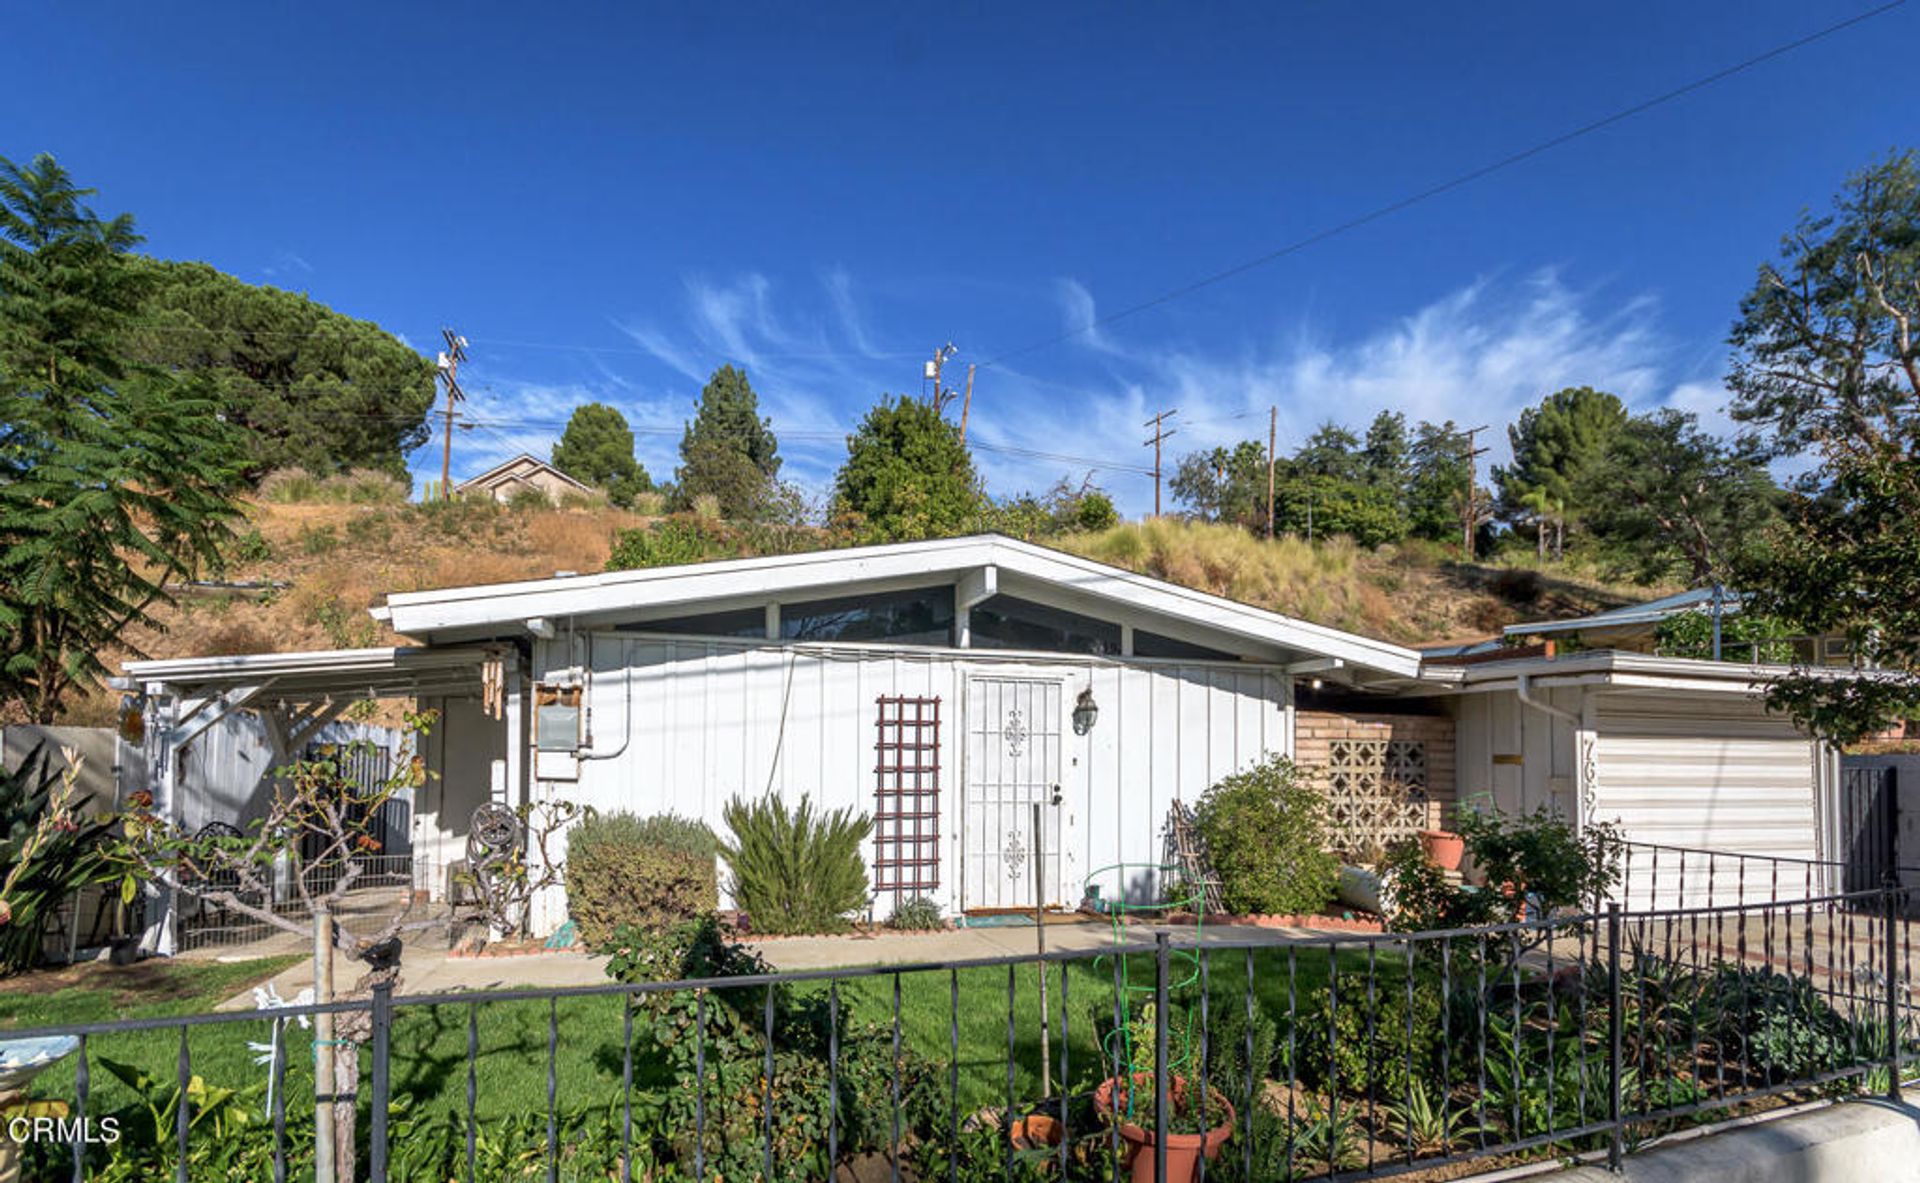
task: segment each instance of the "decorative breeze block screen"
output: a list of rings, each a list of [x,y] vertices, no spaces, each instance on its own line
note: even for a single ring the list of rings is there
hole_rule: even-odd
[[[1336,739],[1330,741],[1325,776],[1328,827],[1333,846],[1344,854],[1355,855],[1375,845],[1383,847],[1401,839],[1414,836],[1427,825],[1429,787],[1426,748],[1422,740]]]
[[[914,895],[935,890],[939,886],[940,810],[940,698],[884,696],[877,698],[876,795],[873,819],[875,896],[892,892],[895,904]]]

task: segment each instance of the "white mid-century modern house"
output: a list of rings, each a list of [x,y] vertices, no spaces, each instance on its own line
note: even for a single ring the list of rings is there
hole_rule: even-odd
[[[1828,850],[1835,755],[1759,705],[1768,668],[1606,651],[1550,656],[1431,654],[1313,624],[1022,541],[990,535],[391,595],[375,612],[413,647],[132,662],[119,685],[142,697],[159,807],[183,815],[178,754],[215,720],[234,710],[260,711],[278,748],[296,752],[313,729],[359,698],[409,696],[443,713],[425,748],[434,779],[415,796],[415,888],[438,898],[446,892],[477,806],[563,799],[601,809],[699,816],[718,828],[728,798],[770,793],[873,814],[869,865],[880,915],[900,896],[928,895],[950,913],[1033,907],[1036,858],[1043,904],[1075,905],[1089,876],[1104,873],[1108,892],[1149,890],[1170,807],[1270,752],[1294,756],[1326,785],[1338,821],[1393,785],[1411,794],[1410,830],[1485,792],[1504,810],[1550,803],[1577,821],[1615,817],[1636,840],[1806,858]],[[549,931],[566,917],[559,891],[538,902],[534,927]]]

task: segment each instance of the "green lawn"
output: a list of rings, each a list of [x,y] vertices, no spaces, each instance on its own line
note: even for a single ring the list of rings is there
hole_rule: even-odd
[[[557,1103],[562,1111],[604,1107],[619,1098],[622,1069],[622,996],[498,1003],[476,994],[476,1002],[399,1009],[394,1028],[393,1092],[426,1109],[466,1112],[468,1013],[476,1018],[476,1115],[483,1124],[515,1114],[543,1114],[547,1105],[547,1021],[557,1019]],[[949,1064],[959,1064],[957,1109],[964,1115],[1008,1101],[1008,984],[1012,978],[1014,1096],[1028,1102],[1041,1095],[1038,974],[1033,966],[900,974],[900,1038],[937,1065],[944,1086]],[[127,970],[98,969],[61,991],[0,991],[0,1028],[199,1012],[276,973],[298,957],[239,963],[153,962]],[[1085,1090],[1105,1075],[1096,1039],[1115,1014],[1113,966],[1105,958],[1048,967],[1048,1000],[1056,1090],[1064,1046],[1071,1086]],[[162,1030],[90,1037],[92,1112],[107,1112],[132,1100],[131,1091],[99,1065],[107,1057],[173,1082],[179,1060],[179,1032]],[[188,1041],[193,1073],[224,1087],[262,1087],[268,1077],[247,1041],[268,1041],[269,1021],[251,1020],[190,1030]],[[1329,955],[1325,949],[1279,949],[1254,952],[1252,982],[1260,1010],[1284,1017],[1289,978],[1301,999],[1326,986]],[[894,975],[838,983],[845,1038],[892,1039]],[[1249,959],[1243,951],[1222,951],[1207,960],[1211,1015],[1243,1011]],[[311,1104],[311,1031],[289,1027],[286,1102],[291,1115]],[[1135,954],[1129,963],[1131,1011],[1152,998],[1152,956]],[[34,1083],[36,1096],[71,1098],[74,1089],[69,1059]],[[661,1082],[665,1071],[641,1036],[636,1042],[636,1088]],[[1198,982],[1171,990],[1174,1001],[1198,1015]],[[1351,947],[1339,954],[1342,973],[1365,972],[1365,956]],[[803,983],[796,997],[828,994],[827,983]],[[958,1056],[951,1055],[953,1024],[958,1024]],[[360,1071],[367,1074],[372,1059],[362,1054]]]
[[[561,1110],[603,1106],[620,1096],[623,1050],[622,998],[616,995],[531,1002],[487,1002],[481,994],[474,1003],[400,1009],[393,1034],[392,1089],[426,1107],[465,1110],[469,1012],[477,1016],[476,1115],[484,1122],[512,1114],[545,1113],[547,1093],[549,1015],[557,1020],[556,1076]],[[951,1061],[960,1067],[958,1103],[963,1114],[1007,1101],[1009,971],[999,967],[898,975],[902,1040],[940,1066],[942,1084]],[[201,1011],[287,966],[292,958],[236,964],[151,963],[125,971],[99,967],[97,976],[59,992],[15,991],[0,994],[0,1028]],[[1095,1023],[1111,1024],[1114,986],[1110,962],[1049,966],[1049,1007],[1055,1077],[1064,1043],[1073,1087],[1086,1088],[1103,1076]],[[100,1113],[132,1099],[125,1087],[97,1066],[100,1056],[132,1064],[161,1079],[174,1080],[180,1044],[177,1031],[92,1036],[92,1110]],[[193,1070],[212,1084],[237,1088],[267,1081],[246,1042],[269,1039],[268,1021],[252,1020],[191,1030],[188,1041]],[[1252,975],[1258,1008],[1279,1016],[1286,1012],[1289,978],[1302,997],[1326,982],[1329,955],[1322,948],[1290,953],[1280,948],[1256,951]],[[1030,1099],[1040,1095],[1038,972],[1029,964],[1012,971],[1015,1096]],[[838,988],[845,1030],[878,1024],[865,1038],[891,1039],[894,975],[842,982]],[[1210,1012],[1243,1011],[1249,963],[1244,951],[1209,954]],[[311,1103],[311,1033],[294,1026],[288,1030],[287,1102],[291,1112]],[[1135,955],[1128,964],[1132,982],[1147,989],[1129,995],[1130,1010],[1151,999],[1152,957]],[[72,1096],[71,1060],[38,1078],[36,1095]],[[639,1088],[662,1078],[643,1041],[634,1052]],[[1198,983],[1173,989],[1171,997],[1197,1015]],[[1365,956],[1350,948],[1341,954],[1342,971],[1364,970]],[[824,982],[797,987],[799,996],[826,994]],[[959,1055],[950,1056],[956,1014]]]

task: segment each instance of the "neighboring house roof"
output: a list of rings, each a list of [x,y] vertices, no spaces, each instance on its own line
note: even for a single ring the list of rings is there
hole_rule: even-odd
[[[456,493],[470,489],[491,488],[510,480],[524,480],[535,474],[546,475],[586,492],[593,492],[592,487],[572,477],[550,463],[526,453],[522,453],[488,470],[453,486]]]
[[[953,583],[977,603],[995,594],[1040,598],[1069,609],[1100,613],[1174,635],[1199,633],[1250,657],[1286,663],[1310,658],[1333,670],[1343,664],[1396,678],[1417,677],[1421,656],[1412,649],[1311,623],[1002,535],[977,536],[821,551],[470,587],[393,594],[373,614],[401,634],[434,643],[521,633],[535,622],[632,623],[780,602]]]
[[[1698,588],[1642,603],[1566,620],[1523,623],[1508,626],[1502,631],[1509,637],[1543,635],[1653,625],[1682,613],[1711,609],[1717,591],[1712,588]],[[1739,593],[1723,588],[1718,590],[1722,613],[1729,614],[1738,612],[1741,600]]]

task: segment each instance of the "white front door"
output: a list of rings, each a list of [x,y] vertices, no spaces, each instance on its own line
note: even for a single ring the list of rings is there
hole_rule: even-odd
[[[1059,785],[1063,743],[1062,684],[1053,680],[977,677],[968,680],[966,707],[966,749],[963,832],[963,906],[969,910],[1034,908],[1037,859],[1044,905],[1061,902],[1060,811],[1053,806]],[[1033,806],[1041,806],[1041,836],[1033,833]]]

